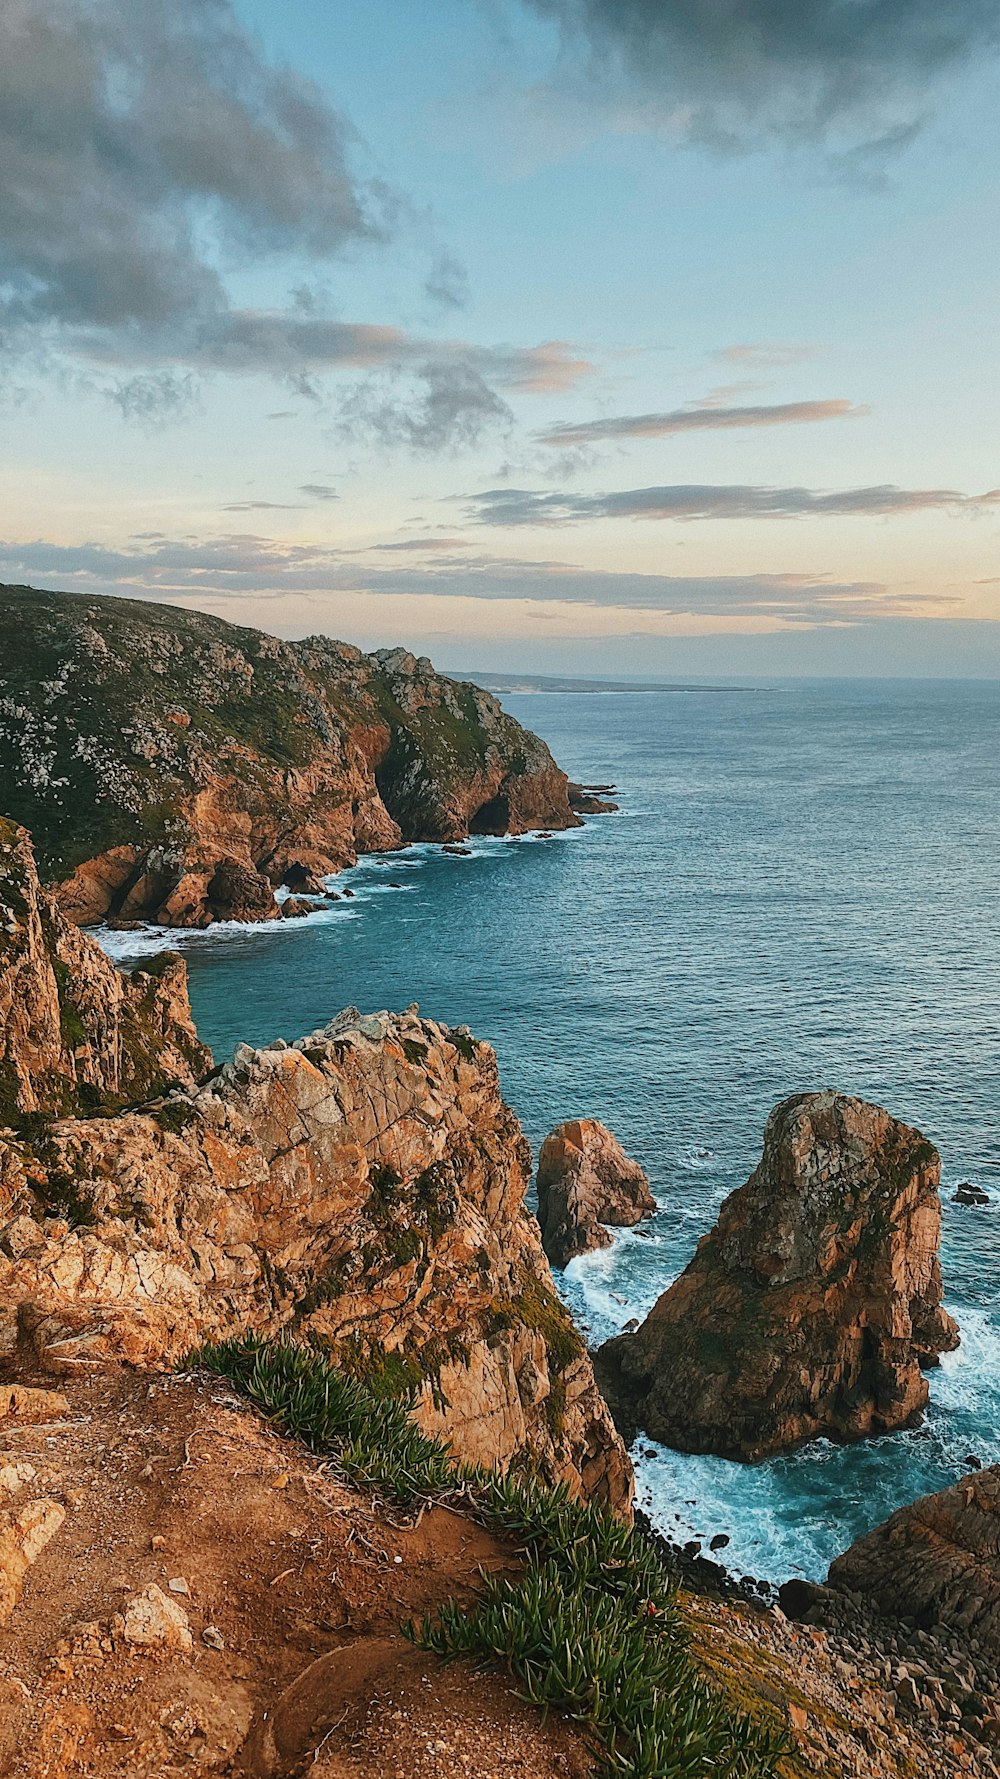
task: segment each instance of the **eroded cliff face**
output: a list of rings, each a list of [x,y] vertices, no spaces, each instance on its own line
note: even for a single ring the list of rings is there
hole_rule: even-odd
[[[197,1038],[187,999],[185,970],[181,961],[168,952],[128,977],[118,972],[100,949],[68,923],[39,885],[29,836],[15,824],[0,817],[0,1125],[25,1114],[67,1112],[101,1103],[109,1107],[148,1097],[172,1083],[190,1084],[211,1065],[209,1053]]]
[[[923,1136],[874,1105],[832,1091],[791,1098],[775,1108],[766,1127],[762,1160],[748,1182],[725,1201],[714,1229],[701,1241],[693,1261],[658,1301],[638,1331],[609,1341],[599,1353],[599,1375],[613,1397],[620,1426],[645,1428],[652,1436],[681,1449],[752,1461],[820,1436],[848,1441],[914,1424],[929,1396],[923,1369],[958,1343],[957,1327],[941,1305],[939,1157]]]
[[[15,947],[0,956],[11,1129],[0,1135],[0,1359],[26,1346],[48,1374],[68,1376],[121,1359],[147,1366],[173,1365],[203,1339],[246,1331],[322,1336],[345,1366],[386,1371],[388,1382],[416,1392],[421,1423],[450,1439],[460,1456],[490,1464],[528,1463],[544,1474],[626,1510],[631,1490],[630,1464],[598,1392],[585,1348],[554,1291],[535,1223],[524,1205],[531,1156],[516,1119],[501,1097],[494,1052],[470,1036],[408,1013],[364,1018],[353,1009],[293,1046],[239,1047],[233,1062],[197,1083],[184,1051],[191,1029],[180,963],[169,973],[177,1026],[163,1013],[163,1039],[178,1055],[177,1086],[146,1105],[115,1111],[122,1078],[97,1084],[100,1114],[25,1119],[30,1081],[79,1082],[79,1058],[60,1047],[58,994],[51,981],[61,944],[70,944],[90,998],[113,1021],[118,995],[131,996],[96,945],[38,896],[25,836],[13,841],[38,918],[22,918]],[[50,991],[47,1019],[24,1031],[10,1015],[12,988],[29,970]]]
[[[578,826],[563,775],[543,742],[523,729],[488,692],[437,674],[428,660],[397,649],[371,655],[322,637],[291,643],[199,614],[137,602],[0,587],[0,773],[7,788],[7,811],[32,831],[43,877],[58,884],[59,904],[77,923],[152,919],[166,925],[201,926],[218,919],[276,919],[275,886],[303,888],[355,861],[359,854],[417,840],[456,841],[473,832],[499,833]]]
[[[833,1562],[829,1575],[830,1586],[861,1596],[869,1608],[895,1621],[906,1618],[921,1626],[956,1632],[975,1642],[980,1653],[995,1664],[1000,1660],[1000,1552],[997,1529],[1000,1512],[1000,1468],[994,1466],[970,1473],[951,1486],[904,1507],[860,1539]]]

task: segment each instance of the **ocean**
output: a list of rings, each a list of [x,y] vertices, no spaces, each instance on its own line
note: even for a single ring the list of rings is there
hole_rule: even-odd
[[[181,936],[199,1029],[221,1060],[237,1042],[303,1035],[352,1002],[366,1011],[418,1002],[426,1015],[468,1025],[497,1048],[504,1088],[536,1149],[549,1127],[575,1115],[602,1118],[648,1170],[660,1211],[640,1232],[618,1233],[613,1249],[573,1262],[559,1285],[593,1343],[645,1312],[688,1259],[723,1198],[757,1163],[766,1114],[785,1095],[828,1085],[873,1099],[926,1132],[943,1155],[945,1301],[962,1328],[962,1346],[931,1375],[931,1408],[921,1428],[846,1448],[822,1442],[754,1467],[671,1452],[640,1438],[636,1454],[639,1501],[673,1537],[730,1536],[726,1559],[735,1570],[779,1581],[795,1573],[821,1579],[833,1555],[898,1506],[963,1474],[971,1457],[1000,1463],[1000,683],[831,681],[646,692],[504,694],[505,708],[544,737],[571,778],[616,782],[622,811],[551,839],[475,840],[464,859],[428,846],[365,861],[341,879],[357,896],[305,921]],[[124,962],[179,936],[110,935],[108,948]],[[950,1202],[960,1180],[984,1186],[992,1203],[978,1210]]]

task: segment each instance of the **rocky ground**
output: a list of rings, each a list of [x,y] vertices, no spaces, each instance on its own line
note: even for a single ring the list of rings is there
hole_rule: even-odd
[[[0,1419],[0,1527],[9,1527],[33,1503],[44,1502],[56,1524],[15,1587],[0,1640],[0,1774],[15,1779],[55,1779],[88,1772],[109,1779],[164,1779],[175,1773],[221,1773],[275,1779],[307,1769],[319,1779],[490,1779],[582,1779],[590,1767],[579,1735],[565,1724],[541,1722],[501,1677],[474,1676],[464,1667],[444,1670],[402,1638],[400,1622],[475,1587],[479,1571],[516,1563],[516,1556],[460,1513],[433,1506],[407,1520],[341,1485],[332,1471],[229,1398],[218,1380],[153,1376],[125,1369],[68,1384],[41,1421],[23,1413]],[[0,1530],[0,1590],[13,1569],[11,1535]]]
[[[25,1372],[15,1411],[0,1418],[0,1770],[8,1779],[57,1779],[90,1772],[104,1779],[164,1779],[175,1773],[225,1774],[237,1779],[453,1779],[584,1779],[593,1770],[581,1733],[522,1704],[505,1676],[441,1666],[406,1642],[399,1625],[451,1596],[473,1595],[480,1572],[517,1565],[517,1551],[480,1528],[457,1503],[405,1514],[344,1485],[334,1468],[270,1429],[217,1379],[115,1368],[35,1402],[27,1392],[49,1383]],[[830,1625],[796,1624],[777,1608],[684,1590],[685,1609],[703,1665],[741,1704],[786,1722],[794,1750],[782,1767],[788,1779],[924,1779],[927,1774],[993,1779],[1000,1773],[990,1716],[970,1723],[969,1694],[997,1681],[961,1643],[866,1619],[857,1599],[816,1597]],[[51,1528],[26,1563],[14,1562],[14,1522],[37,1523],[44,1512]]]

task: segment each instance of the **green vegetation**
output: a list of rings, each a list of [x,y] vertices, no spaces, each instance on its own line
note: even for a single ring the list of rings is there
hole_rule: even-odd
[[[136,848],[136,866],[150,846],[182,856],[191,839],[187,815],[192,794],[204,788],[205,762],[214,762],[238,783],[241,806],[267,829],[277,813],[288,816],[286,773],[355,753],[347,738],[363,730],[371,739],[377,786],[407,839],[447,837],[455,823],[449,800],[500,762],[503,773],[515,775],[545,753],[541,745],[475,687],[431,675],[421,683],[421,697],[411,700],[381,664],[319,637],[293,644],[201,614],[131,600],[0,586],[0,770],[5,787],[5,814],[31,830],[43,880],[59,881],[80,864],[118,845]],[[304,793],[294,818],[322,822],[353,792],[347,765],[342,782]]]
[[[585,1352],[585,1346],[568,1310],[556,1294],[531,1273],[522,1276],[520,1292],[512,1298],[494,1298],[487,1315],[487,1325],[490,1332],[527,1326],[543,1338],[552,1372],[558,1375]]]
[[[460,1466],[443,1444],[418,1433],[404,1401],[392,1398],[386,1372],[369,1381],[343,1374],[316,1349],[247,1339],[203,1349],[192,1359],[226,1378],[255,1402],[275,1425],[324,1455],[334,1454],[348,1477],[406,1504],[425,1496],[460,1495],[471,1516],[520,1545],[524,1562],[519,1574],[483,1575],[481,1596],[473,1607],[447,1602],[438,1613],[403,1628],[415,1643],[447,1660],[459,1656],[503,1664],[520,1680],[525,1696],[544,1710],[557,1709],[587,1728],[604,1779],[773,1779],[785,1744],[780,1736],[737,1709],[698,1672],[672,1584],[653,1545],[603,1507],[575,1503],[566,1489]]]

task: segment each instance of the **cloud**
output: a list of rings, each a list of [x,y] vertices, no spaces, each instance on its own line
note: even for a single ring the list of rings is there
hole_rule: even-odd
[[[302,510],[297,506],[286,503],[278,503],[263,499],[258,499],[226,504],[221,510],[227,512],[245,512],[263,510],[287,511],[294,510]]]
[[[325,502],[337,500],[339,497],[336,490],[330,484],[309,483],[300,486],[300,492],[314,499]]]
[[[436,257],[425,283],[425,289],[429,297],[444,308],[462,308],[468,301],[468,281],[465,269],[455,257],[446,251],[440,251]]]
[[[618,518],[672,520],[781,518],[836,516],[883,516],[934,509],[985,510],[1000,503],[1000,488],[975,497],[944,489],[908,490],[889,485],[871,486],[835,492],[742,485],[665,485],[608,493],[580,494],[495,488],[470,497],[469,519],[488,526],[559,526],[591,519]]]
[[[386,193],[360,180],[349,165],[350,125],[330,107],[314,83],[297,73],[269,66],[226,0],[58,0],[5,0],[0,27],[0,277],[5,322],[59,324],[101,337],[118,330],[167,333],[176,326],[211,326],[228,308],[210,238],[226,253],[331,255],[351,241],[386,235]]]
[[[926,115],[943,75],[997,49],[1000,26],[995,0],[883,0],[527,0],[532,9],[559,22],[568,51],[582,46],[599,76],[609,85],[622,76],[675,134],[722,150],[735,151],[767,136],[823,141],[863,156],[896,151],[910,139]]]
[[[404,228],[428,233],[405,199],[357,170],[362,151],[351,125],[306,75],[270,63],[228,0],[5,0],[0,12],[0,329],[5,361],[66,370],[115,401],[125,418],[150,424],[177,417],[196,397],[201,376],[277,376],[306,398],[319,398],[318,378],[343,369],[409,376],[415,388],[406,409],[383,413],[369,401],[367,424],[423,450],[471,442],[489,423],[506,425],[510,414],[497,389],[563,392],[592,368],[564,342],[493,348],[421,339],[401,328],[326,314],[312,275],[344,250],[386,242]],[[286,307],[250,307],[233,300],[232,275],[269,267],[299,284]],[[435,246],[428,286],[437,301],[453,309],[462,299],[462,270],[452,256]]]
[[[752,406],[728,406],[708,401],[667,412],[611,417],[585,422],[559,424],[539,435],[540,442],[557,447],[589,444],[605,440],[663,437],[696,430],[767,428],[780,425],[810,423],[840,418],[856,418],[869,414],[870,408],[835,399]]]
[[[813,345],[772,343],[739,343],[714,351],[711,356],[733,366],[760,369],[782,369],[808,361],[818,356],[818,348]]]
[[[417,385],[408,384],[402,394],[395,393],[395,386],[369,381],[361,383],[340,402],[337,431],[347,439],[365,438],[385,446],[403,446],[419,452],[457,451],[475,445],[484,434],[497,428],[508,430],[514,421],[511,409],[470,360],[465,356],[428,362],[420,367]]]
[[[321,544],[290,544],[246,533],[199,540],[149,537],[118,550],[100,544],[56,545],[42,541],[0,543],[0,579],[60,583],[82,592],[114,591],[175,600],[344,594],[413,595],[608,609],[676,616],[765,619],[781,623],[838,625],[917,614],[932,616],[962,603],[961,596],[899,592],[874,582],[842,582],[820,574],[758,574],[723,576],[676,576],[595,570],[560,561],[535,561],[461,549],[464,540],[452,538],[413,540],[414,553],[426,549],[428,561],[370,562]],[[396,542],[374,546],[373,555],[401,549]]]

